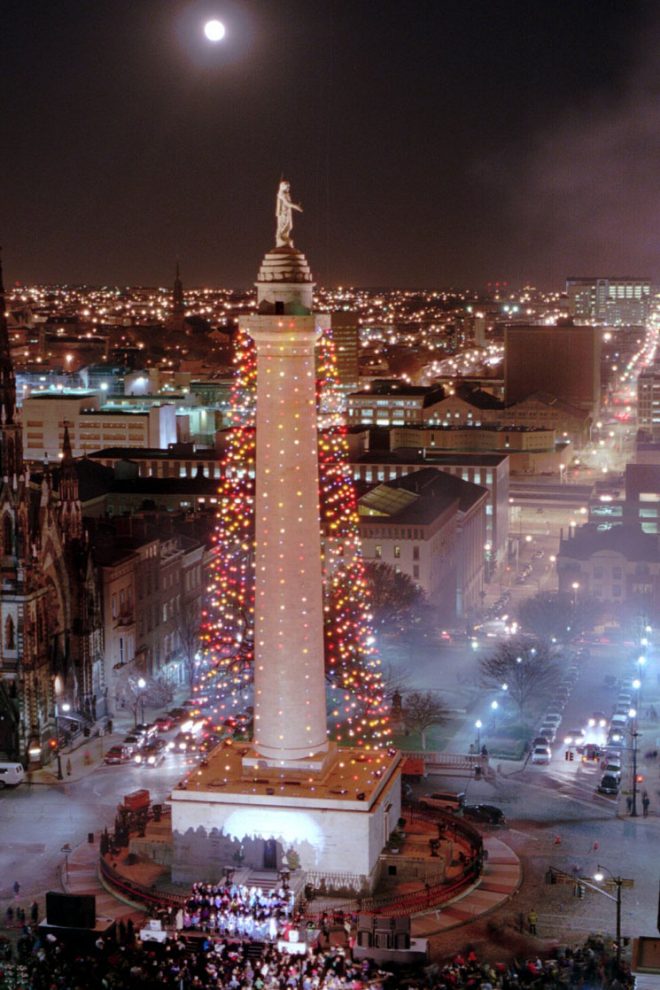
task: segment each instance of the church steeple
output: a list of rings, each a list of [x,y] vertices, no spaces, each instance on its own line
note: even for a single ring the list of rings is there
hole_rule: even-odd
[[[59,487],[59,496],[60,500],[59,513],[61,529],[65,540],[80,539],[82,535],[82,511],[79,496],[79,483],[76,465],[73,457],[68,425],[65,421]]]
[[[19,477],[23,472],[22,430],[15,420],[16,406],[16,388],[14,371],[10,351],[8,325],[6,311],[6,303],[2,269],[2,260],[0,255],[0,476],[7,479]]]
[[[176,267],[176,273],[173,288],[173,315],[176,317],[183,317],[184,313],[184,301],[183,286],[180,274],[180,268],[179,261],[177,258]]]
[[[16,395],[15,378],[10,353],[8,326],[6,312],[6,301],[3,280],[2,259],[0,250],[0,417],[3,424],[13,424],[16,404]]]

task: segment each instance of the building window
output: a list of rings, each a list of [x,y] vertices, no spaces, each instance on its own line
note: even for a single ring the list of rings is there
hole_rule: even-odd
[[[622,576],[622,568],[618,566],[612,568],[612,576],[614,580],[620,580]]]
[[[399,545],[395,545],[394,550],[394,556],[397,560],[401,557],[401,549]]]
[[[378,545],[375,548],[375,558],[378,559],[382,559],[382,546]]]
[[[414,545],[413,550],[413,561],[419,561],[420,557],[419,551],[419,547]]]
[[[13,619],[11,615],[8,615],[5,624],[5,649],[14,651],[16,649],[15,640],[15,628]]]
[[[419,567],[416,563],[413,566],[413,578],[417,580],[418,578],[419,580]]]
[[[613,597],[617,598],[621,597],[622,594],[622,590],[620,585],[613,585],[612,592]]]

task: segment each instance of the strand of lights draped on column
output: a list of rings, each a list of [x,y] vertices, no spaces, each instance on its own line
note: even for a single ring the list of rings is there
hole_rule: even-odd
[[[380,668],[370,624],[369,593],[360,552],[357,504],[348,461],[346,431],[340,414],[341,402],[336,385],[336,362],[330,333],[319,340],[319,372],[318,393],[320,410],[319,463],[320,500],[325,552],[324,568],[325,652],[326,671],[337,704],[333,712],[334,723],[331,734],[340,742],[367,748],[379,748],[390,736]],[[253,679],[254,566],[253,562],[256,358],[254,345],[246,333],[237,339],[229,437],[222,469],[208,609],[204,616],[203,645],[208,667],[200,690],[216,687],[237,697]]]
[[[346,429],[341,412],[342,403],[337,384],[335,349],[330,330],[319,340],[319,466],[322,522],[325,536],[325,651],[327,677],[341,699],[333,714],[335,719],[334,734],[337,740],[367,748],[377,747],[387,740],[390,733],[383,694],[382,675],[372,630],[368,583],[365,577],[359,537],[359,520],[355,488],[351,477]]]
[[[253,538],[255,443],[256,356],[253,342],[247,334],[239,332],[236,344],[228,437],[219,490],[218,507],[207,609],[203,618],[202,642],[207,668],[202,689],[213,686],[226,692],[238,692],[251,682],[253,653],[254,575]]]

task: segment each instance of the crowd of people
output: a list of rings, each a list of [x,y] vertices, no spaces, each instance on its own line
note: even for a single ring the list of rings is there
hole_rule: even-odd
[[[210,934],[244,937],[249,939],[274,941],[283,934],[289,925],[293,914],[295,900],[293,893],[284,886],[266,892],[260,888],[231,882],[226,884],[195,883],[191,894],[176,920],[176,927],[186,931],[195,930]]]
[[[49,935],[42,939],[33,935],[24,936],[17,963],[0,962],[0,988],[10,987],[14,990],[207,990],[337,990],[362,990],[367,987],[384,990],[386,985],[393,988],[390,974],[381,972],[369,961],[354,963],[343,948],[309,948],[304,955],[290,955],[269,944],[259,953],[253,955],[250,942],[207,938],[195,942],[193,946],[181,938],[169,939],[164,945],[140,944],[131,926],[125,927],[117,942],[99,938],[94,947],[86,950],[62,942]]]
[[[436,990],[517,990],[521,988],[542,988],[546,990],[582,990],[588,988],[610,988],[614,990],[625,990],[634,986],[634,978],[625,964],[618,970],[615,957],[602,941],[591,941],[576,950],[568,948],[557,950],[552,957],[544,960],[537,958],[506,963],[491,963],[481,962],[474,951],[455,956],[451,961],[441,966],[436,964],[426,967],[423,981],[415,982],[411,986]]]

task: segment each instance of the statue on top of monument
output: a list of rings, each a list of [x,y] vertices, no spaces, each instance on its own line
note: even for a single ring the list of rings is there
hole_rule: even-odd
[[[293,209],[303,213],[302,207],[298,204],[292,202],[290,196],[290,183],[282,178],[279,184],[277,195],[276,206],[277,229],[276,230],[276,247],[287,246],[293,247],[293,243],[291,235],[293,223],[292,214]]]

